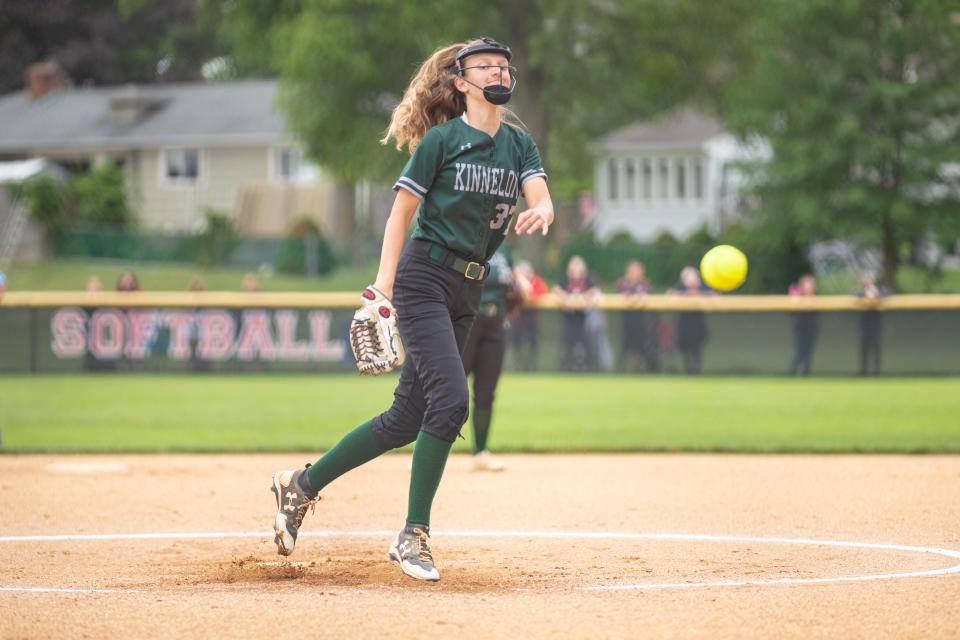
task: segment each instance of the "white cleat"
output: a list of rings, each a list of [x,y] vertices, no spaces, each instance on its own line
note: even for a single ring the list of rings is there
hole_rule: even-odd
[[[504,471],[506,467],[487,450],[483,450],[473,456],[472,470],[482,472],[499,472]]]
[[[275,495],[277,503],[277,513],[274,525],[275,539],[279,555],[288,556],[293,552],[296,542],[298,532],[308,508],[312,511],[319,500],[319,495],[309,496],[302,487],[301,479],[306,470],[285,470],[274,473],[271,489]]]

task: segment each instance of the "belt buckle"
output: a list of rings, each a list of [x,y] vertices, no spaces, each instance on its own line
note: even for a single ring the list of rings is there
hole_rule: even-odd
[[[464,277],[470,280],[479,280],[483,277],[485,270],[484,265],[476,262],[468,262],[466,269],[464,272]]]

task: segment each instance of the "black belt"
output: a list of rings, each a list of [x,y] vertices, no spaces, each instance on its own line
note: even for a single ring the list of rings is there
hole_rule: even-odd
[[[461,258],[448,249],[442,246],[428,242],[429,248],[426,253],[431,259],[459,273],[465,278],[469,280],[484,281],[488,275],[489,269],[487,264],[478,262],[470,261]]]

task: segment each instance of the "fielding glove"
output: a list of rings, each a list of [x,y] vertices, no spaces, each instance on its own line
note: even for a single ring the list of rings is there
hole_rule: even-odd
[[[371,285],[361,295],[361,307],[355,312],[349,331],[351,347],[359,373],[367,375],[378,375],[388,372],[403,365],[405,354],[397,326],[397,313],[391,302],[379,291]]]

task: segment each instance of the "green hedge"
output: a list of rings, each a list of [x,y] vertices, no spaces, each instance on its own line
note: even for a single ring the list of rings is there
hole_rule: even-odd
[[[61,230],[51,236],[51,248],[55,258],[78,259],[101,259],[140,262],[194,263],[206,267],[219,265],[256,268],[266,264],[286,273],[306,274],[305,248],[309,243],[308,237],[266,238],[243,237],[222,230],[194,235],[180,235],[119,231],[105,229]],[[336,267],[337,263],[329,244],[322,235],[316,235],[318,276],[328,273]]]
[[[598,241],[590,230],[575,235],[561,248],[558,272],[550,275],[556,280],[562,275],[571,256],[578,255],[584,258],[592,275],[608,291],[623,274],[626,264],[632,260],[638,260],[644,264],[647,276],[656,292],[661,292],[677,283],[681,269],[688,265],[698,267],[702,256],[716,244],[734,244],[748,256],[749,268],[747,280],[738,292],[753,294],[782,294],[801,274],[809,272],[810,268],[802,247],[782,247],[775,250],[763,245],[757,240],[732,229],[725,237],[717,238],[702,230],[681,241],[669,234],[663,234],[652,243],[640,244],[627,233],[616,234],[605,242]]]

